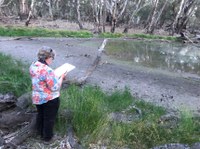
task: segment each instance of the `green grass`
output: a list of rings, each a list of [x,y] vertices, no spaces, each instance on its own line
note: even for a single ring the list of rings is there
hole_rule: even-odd
[[[0,53],[0,89],[0,93],[12,93],[16,96],[18,97],[24,93],[25,93],[31,90],[31,83],[30,78],[28,72],[28,66],[26,66],[19,61],[13,60],[10,56],[6,56]]]
[[[161,36],[157,35],[143,34],[128,34],[127,37],[135,38],[139,38],[152,39],[167,40],[177,41],[177,38],[176,37],[168,36]]]
[[[0,36],[4,36],[15,37],[19,36],[36,37],[62,37],[81,38],[89,38],[93,37],[93,34],[89,31],[85,30],[75,31],[71,31],[56,29],[46,29],[42,28],[24,27],[16,27],[12,26],[6,27],[0,26]],[[132,34],[114,33],[106,32],[98,35],[99,38],[119,38],[123,37],[134,38],[155,39],[170,40],[174,41],[178,41],[176,37],[168,36],[162,36],[146,34]]]
[[[79,87],[71,84],[69,87],[61,91],[61,101],[58,118],[56,124],[56,130],[62,135],[66,134],[67,129],[70,123],[73,127],[76,135],[84,147],[87,148],[93,144],[97,144],[106,146],[109,148],[134,148],[147,149],[159,145],[170,143],[178,143],[191,144],[200,141],[200,119],[196,118],[188,111],[181,111],[180,118],[173,127],[165,127],[165,122],[160,123],[160,117],[167,112],[161,107],[156,106],[133,97],[128,88],[121,90],[116,90],[110,93],[103,92],[100,87],[88,85],[87,86]],[[30,90],[30,80],[27,66],[11,58],[11,57],[0,54],[0,93],[12,92],[18,96]],[[131,105],[133,105],[141,110],[141,115],[132,121],[128,122],[127,123],[113,120],[109,117],[110,113],[120,113],[134,116],[138,113],[133,109],[129,109]],[[67,110],[72,112],[71,122],[63,114]]]
[[[87,147],[92,143],[96,144],[100,142],[110,148],[117,148],[115,147],[123,148],[127,147],[132,148],[139,148],[144,149],[152,147],[159,145],[170,143],[182,143],[191,144],[200,141],[199,137],[200,125],[199,126],[200,121],[196,119],[193,119],[191,115],[188,115],[188,112],[182,113],[181,116],[180,121],[177,122],[177,127],[165,127],[159,123],[160,117],[167,113],[162,107],[158,107],[151,104],[135,98],[131,96],[130,91],[126,88],[122,91],[117,90],[110,94],[106,94],[98,87],[86,86],[82,88],[75,86],[70,86],[68,89],[63,91],[61,98],[62,100],[61,111],[65,109],[69,109],[73,111],[72,123],[77,135],[85,146]],[[109,113],[115,112],[119,112],[123,111],[132,104],[139,108],[142,112],[142,116],[134,121],[130,123],[125,123],[114,121],[108,118]],[[135,114],[134,110],[129,110],[127,114]]]
[[[92,34],[90,32],[86,31],[74,31],[56,30],[51,29],[35,28],[17,27],[2,27],[1,25],[0,30],[0,36],[11,36],[9,37],[16,36],[20,36],[37,37],[66,37],[83,38],[88,38],[92,37]]]
[[[140,38],[149,39],[153,39],[164,40],[177,41],[177,38],[172,36],[161,36],[157,35],[145,34],[127,34],[119,33],[115,33],[105,32],[107,33],[103,33],[99,34],[99,37],[102,38],[118,38],[122,37],[135,38]]]
[[[99,34],[99,37],[102,38],[116,38],[125,37],[125,34],[119,33],[114,33],[107,32]]]

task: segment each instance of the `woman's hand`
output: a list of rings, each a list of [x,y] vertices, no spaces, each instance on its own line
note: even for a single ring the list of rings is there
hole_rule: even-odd
[[[62,74],[61,77],[63,80],[66,80],[66,74]]]

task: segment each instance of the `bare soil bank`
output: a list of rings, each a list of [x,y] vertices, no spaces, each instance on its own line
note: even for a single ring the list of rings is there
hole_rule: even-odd
[[[94,72],[87,80],[87,83],[100,86],[104,91],[108,92],[112,91],[116,89],[123,89],[126,87],[130,88],[131,93],[135,96],[146,101],[151,102],[157,105],[163,106],[169,109],[177,110],[178,109],[189,109],[193,111],[198,114],[200,114],[200,76],[194,76],[191,74],[181,74],[165,72],[161,70],[155,70],[147,68],[141,67],[130,67],[121,64],[116,61],[111,59],[104,54],[102,56],[101,63]],[[97,51],[99,47],[102,43],[104,39],[98,39],[94,38],[90,39],[82,39],[60,38],[31,38],[33,39],[24,38],[20,40],[13,40],[13,38],[0,37],[0,52],[12,55],[14,57],[30,65],[31,62],[36,60],[36,55],[37,51],[40,47],[44,45],[49,46],[56,50],[57,56],[52,67],[55,68],[64,63],[68,62],[76,66],[76,69],[69,73],[69,79],[78,78],[83,76],[87,70],[92,64],[97,55]]]

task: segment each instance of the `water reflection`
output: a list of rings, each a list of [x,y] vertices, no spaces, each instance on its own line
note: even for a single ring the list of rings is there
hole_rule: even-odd
[[[164,69],[166,69],[170,71],[181,72],[187,72],[196,74],[200,75],[200,49],[195,46],[191,45],[186,45],[178,43],[154,42],[147,41],[119,40],[113,40],[109,41],[106,47],[106,54],[110,55],[110,56],[123,61],[130,61],[135,65],[140,65],[148,67]]]

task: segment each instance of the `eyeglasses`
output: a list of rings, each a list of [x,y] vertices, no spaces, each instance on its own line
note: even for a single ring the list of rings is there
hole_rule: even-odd
[[[49,56],[53,59],[51,60],[54,60],[54,53],[52,49],[50,47],[49,51],[51,56]]]

